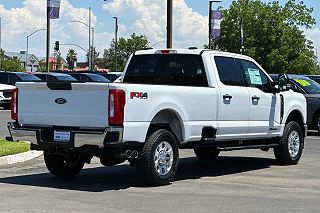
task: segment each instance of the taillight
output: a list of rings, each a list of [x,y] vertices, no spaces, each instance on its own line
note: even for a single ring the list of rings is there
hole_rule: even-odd
[[[124,115],[125,97],[125,92],[122,90],[110,90],[109,93],[109,124],[110,126],[114,125],[116,126],[123,125]]]
[[[18,88],[14,88],[16,89],[12,89],[11,94],[11,118],[14,120],[18,120]]]

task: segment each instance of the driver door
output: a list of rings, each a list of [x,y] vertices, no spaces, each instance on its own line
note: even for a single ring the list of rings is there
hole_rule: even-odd
[[[272,93],[271,86],[271,81],[262,69],[257,65],[254,62],[246,60],[240,59],[238,61],[244,76],[245,82],[249,92],[250,109],[249,114],[249,136],[255,137],[258,136],[263,136],[275,134],[279,132],[280,122],[280,94],[276,94]]]

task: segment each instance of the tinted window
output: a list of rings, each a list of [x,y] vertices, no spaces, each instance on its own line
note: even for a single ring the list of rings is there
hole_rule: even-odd
[[[23,81],[39,81],[41,80],[37,77],[33,75],[24,73],[16,73],[17,76]]]
[[[44,81],[46,81],[47,80],[46,75],[40,74],[36,74],[34,75]]]
[[[8,74],[6,73],[0,73],[0,83],[5,84],[9,84]]]
[[[269,80],[265,73],[254,63],[250,61],[244,60],[240,60],[239,58],[240,64],[244,72],[246,82],[249,87],[254,87],[258,88],[262,90],[266,90],[271,89],[270,81]]]
[[[123,82],[128,83],[154,84],[161,85],[193,86],[208,86],[206,75],[201,56],[200,55],[182,54],[153,54],[151,55],[137,55],[133,56],[131,61],[125,74]]]
[[[11,85],[15,85],[15,83],[21,81],[21,79],[19,77],[12,73],[12,74],[9,75],[9,84]]]
[[[110,81],[106,78],[102,76],[94,74],[88,74],[88,76],[93,80],[91,81],[98,82],[109,83]]]
[[[293,78],[293,80],[309,94],[320,94],[320,85],[314,81],[310,79],[306,78]]]
[[[62,81],[76,81],[78,80],[74,78],[74,77],[66,75],[67,76],[59,76],[53,77],[57,80]]]
[[[226,85],[237,86],[241,86],[242,84],[242,82],[238,67],[236,63],[236,59],[233,58],[216,56],[215,58],[214,56],[215,61],[218,71],[219,77],[221,82]]]
[[[299,87],[297,84],[298,83],[293,82],[295,81],[290,80],[291,88],[294,92],[296,92],[304,94],[306,93],[300,88]]]

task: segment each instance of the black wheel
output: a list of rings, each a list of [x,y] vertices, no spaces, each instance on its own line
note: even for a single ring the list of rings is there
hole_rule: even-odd
[[[136,164],[138,173],[143,179],[146,184],[152,186],[166,185],[173,179],[177,170],[179,156],[177,144],[174,135],[170,132],[164,129],[160,129],[151,134],[145,143]]]
[[[301,157],[304,143],[304,138],[300,127],[298,123],[291,121],[285,126],[284,133],[281,139],[280,140],[280,144],[278,147],[274,148],[274,153],[275,157],[280,164],[289,165],[293,165],[298,163]]]
[[[44,158],[46,166],[50,173],[58,177],[73,177],[77,175],[82,169],[84,165],[85,161],[79,156],[75,155],[76,156],[67,156],[56,154],[52,154],[47,152],[49,151],[44,151]]]
[[[194,148],[194,152],[197,157],[202,160],[215,160],[218,156],[220,152],[219,150],[218,150],[214,147],[207,147],[205,148]]]
[[[319,115],[318,113],[314,119],[314,127],[320,134],[320,112]]]
[[[10,110],[11,108],[11,104],[4,104],[2,107],[6,110]]]

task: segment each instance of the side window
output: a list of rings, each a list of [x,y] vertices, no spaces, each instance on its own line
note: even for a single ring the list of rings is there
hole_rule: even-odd
[[[219,77],[221,82],[226,85],[237,86],[242,86],[242,81],[240,73],[238,67],[234,58],[224,57],[216,56],[214,58],[218,71]]]
[[[57,80],[56,77],[50,75],[46,75],[46,80],[49,81],[56,81]]]
[[[270,81],[269,80],[265,73],[255,64],[253,62],[245,60],[239,60],[240,62],[240,64],[244,72],[245,78],[245,79],[249,87],[255,87],[260,89],[264,91],[271,89]]]
[[[15,74],[10,74],[9,77],[9,84],[11,85],[15,85],[15,83],[21,81]]]
[[[0,83],[3,84],[8,84],[9,83],[8,78],[8,74],[6,73],[0,73]]]
[[[290,80],[291,88],[294,92],[296,92],[304,94],[306,93],[300,88],[299,87],[299,86],[294,83],[291,81]]]

